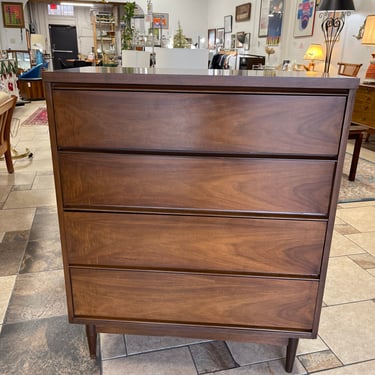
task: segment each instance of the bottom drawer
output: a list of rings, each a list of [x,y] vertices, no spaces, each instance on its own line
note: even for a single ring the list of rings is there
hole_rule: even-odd
[[[248,327],[308,331],[312,330],[313,321],[318,285],[318,281],[291,279],[280,279],[185,273],[132,271],[126,270],[100,270],[77,268],[72,268],[70,272],[72,288],[73,306],[73,316],[78,317],[116,319],[131,321],[182,323]]]

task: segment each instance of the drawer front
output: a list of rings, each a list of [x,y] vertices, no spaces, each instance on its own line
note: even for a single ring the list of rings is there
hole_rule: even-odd
[[[79,317],[180,323],[225,325],[279,329],[287,329],[311,331],[318,285],[317,281],[239,277],[195,274],[108,270],[98,270],[74,268],[69,271],[71,275],[74,316]]]
[[[64,212],[64,217],[68,262],[77,265],[94,265],[150,269],[163,269],[229,272],[240,273],[262,273],[290,275],[308,275],[317,277],[319,275],[326,228],[326,223],[314,221],[271,220],[211,217],[90,213]]]
[[[159,210],[164,208],[176,210],[225,211],[287,212],[327,214],[335,163],[331,161],[227,158],[157,156],[145,155],[126,155],[79,153],[60,153],[60,160],[63,199],[65,207],[96,207],[100,206],[121,207],[145,207]]]
[[[269,95],[170,93],[125,92],[87,91],[57,91],[53,93],[58,146],[63,148],[76,147],[108,149],[167,150],[215,152],[226,152],[333,155],[337,154],[346,99],[344,97]]]

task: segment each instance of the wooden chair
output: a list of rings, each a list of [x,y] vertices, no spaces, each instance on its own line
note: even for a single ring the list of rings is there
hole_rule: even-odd
[[[10,98],[0,103],[0,155],[4,155],[8,172],[9,173],[13,173],[14,171],[11,154],[10,133],[10,127],[14,109],[16,105],[17,97],[13,95]]]
[[[348,76],[352,77],[356,77],[362,65],[362,64],[347,63],[339,62],[338,65],[338,75]]]

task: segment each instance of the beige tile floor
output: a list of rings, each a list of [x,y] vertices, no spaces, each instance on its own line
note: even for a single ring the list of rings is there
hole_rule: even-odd
[[[132,336],[128,335],[100,335],[101,346],[100,357],[95,363],[88,356],[84,333],[81,326],[67,324],[64,288],[57,228],[54,186],[47,126],[21,126],[13,143],[18,152],[23,152],[26,147],[30,148],[35,157],[15,161],[15,174],[7,175],[4,162],[0,160],[0,263],[0,307],[0,375],[26,374],[50,375],[54,374],[153,375],[193,375],[200,374],[237,375],[285,374],[283,367],[284,349],[276,346],[245,343],[206,341],[182,338]],[[344,203],[338,205],[318,340],[301,340],[298,350],[293,374],[306,374],[315,373],[331,375],[375,374],[375,201]],[[16,108],[14,116],[23,120],[45,102],[35,102]],[[375,152],[361,148],[361,157],[375,164]],[[349,143],[348,152],[353,149]]]

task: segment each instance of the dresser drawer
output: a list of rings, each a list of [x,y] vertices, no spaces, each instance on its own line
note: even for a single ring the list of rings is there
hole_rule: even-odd
[[[155,150],[167,150],[236,153],[256,153],[330,155],[337,155],[343,117],[342,114],[346,104],[346,97],[314,96],[222,94],[129,92],[87,91],[56,91],[54,95],[55,120],[58,146],[64,148],[81,148]]]
[[[335,165],[335,161],[266,159],[155,156],[149,155],[126,155],[83,153],[68,153],[60,153],[60,162],[63,199],[65,207],[130,207],[159,209],[213,211],[274,212],[327,214]]]
[[[248,219],[215,217],[181,216],[64,212],[64,219],[68,261],[72,265],[94,265],[150,269],[163,269],[229,272],[240,273],[268,273],[288,275],[308,275],[317,277],[320,273],[321,260],[327,223],[312,221]]]
[[[318,282],[309,280],[260,278],[165,272],[154,272],[107,270],[72,268],[70,271],[72,290],[74,317],[83,317],[99,319],[112,319],[167,322],[174,323],[207,324],[225,326],[237,326],[310,331],[312,328]]]

